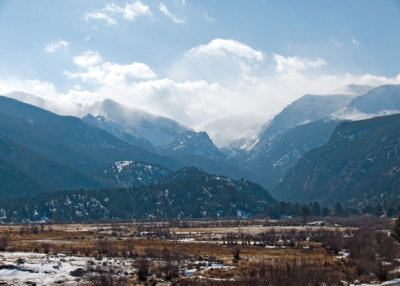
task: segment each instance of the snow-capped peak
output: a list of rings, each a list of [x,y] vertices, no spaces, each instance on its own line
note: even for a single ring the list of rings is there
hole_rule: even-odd
[[[137,108],[128,107],[118,103],[110,99],[106,99],[101,102],[97,102],[88,109],[88,112],[95,116],[100,115],[119,124],[126,129],[150,141],[155,146],[159,146],[171,143],[183,132],[189,130],[188,128],[169,118],[155,115]]]

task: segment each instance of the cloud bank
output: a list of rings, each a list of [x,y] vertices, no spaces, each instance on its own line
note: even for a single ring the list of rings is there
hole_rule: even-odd
[[[59,102],[77,102],[87,104],[107,98],[111,98],[124,104],[140,108],[158,114],[170,117],[197,130],[206,130],[220,147],[236,139],[253,130],[271,118],[294,100],[307,93],[318,94],[327,94],[342,86],[353,83],[358,84],[378,85],[390,83],[400,84],[400,75],[394,78],[390,78],[368,74],[358,75],[348,74],[333,74],[329,72],[329,63],[320,58],[302,58],[294,55],[266,54],[243,43],[232,39],[214,39],[208,43],[199,45],[188,50],[167,69],[163,71],[154,71],[146,64],[133,61],[129,63],[115,63],[107,61],[96,51],[88,50],[72,58],[75,68],[63,73],[70,82],[72,87],[65,93],[59,93],[52,83],[37,81],[23,81],[16,79],[0,79],[0,92],[4,94],[10,91],[17,90],[28,92]],[[72,107],[66,111],[79,116],[79,109],[73,109],[74,105],[65,104]]]

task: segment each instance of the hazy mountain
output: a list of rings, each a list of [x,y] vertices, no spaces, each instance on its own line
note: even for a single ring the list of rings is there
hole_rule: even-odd
[[[359,96],[355,98],[344,108],[332,114],[332,118],[355,120],[365,119],[375,117],[381,115],[387,115],[391,114],[400,113],[400,85],[384,85],[375,88],[371,90],[367,93],[363,95]]]
[[[110,99],[106,99],[101,102],[96,103],[88,109],[88,112],[95,116],[101,115],[101,116],[118,124],[133,134],[146,139],[151,142],[155,146],[159,146],[169,144],[175,140],[181,133],[188,130],[188,128],[171,119],[161,116],[157,116],[139,109],[124,106]]]
[[[279,133],[290,129],[294,127],[318,120],[326,118],[332,113],[348,105],[354,96],[338,94],[336,95],[305,95],[287,106],[277,115],[273,119],[273,120],[265,125],[259,135],[259,141],[253,149],[253,152],[258,152],[263,150],[265,145],[267,145],[270,140]]]
[[[365,85],[353,84],[349,84],[336,89],[332,92],[329,94],[341,94],[358,96],[363,95],[370,91],[371,90],[377,86]]]
[[[252,175],[250,178],[266,186],[275,186],[290,168],[307,152],[317,147],[321,146],[329,140],[330,136],[340,121],[328,120],[318,120],[302,125],[293,128],[281,134],[276,135],[275,139],[270,141],[266,147],[265,152],[259,152],[245,162],[245,170]]]
[[[206,130],[212,140],[217,147],[221,148],[227,148],[232,142],[255,137],[259,132],[262,126],[265,122],[265,117],[254,115],[230,115],[212,121],[205,124],[200,127],[202,130]]]
[[[354,98],[349,105],[350,108],[355,108],[364,113],[375,114],[384,111],[395,111],[400,112],[400,85],[384,85],[373,89],[364,95]]]
[[[169,158],[156,155],[145,150],[122,141],[105,131],[87,124],[78,118],[69,116],[60,116],[42,109],[5,97],[0,97],[0,133],[6,136],[16,142],[44,155],[52,160],[85,173],[91,173],[103,166],[116,161],[126,160],[130,160],[150,162],[176,168],[180,166],[177,162]]]
[[[64,115],[75,116],[79,117],[85,114],[85,110],[90,105],[81,103],[71,102],[68,100],[61,98],[53,99],[55,98],[42,97],[28,93],[19,91],[15,91],[7,94],[5,96],[46,110],[50,111],[59,115]]]
[[[263,187],[243,180],[234,180],[224,177],[207,174],[195,168],[184,168],[161,179],[158,183],[135,188],[97,191],[73,191],[39,195],[32,198],[21,199],[10,202],[0,201],[0,208],[5,217],[5,221],[20,221],[24,219],[35,220],[46,218],[57,220],[94,220],[115,218],[124,219],[155,218],[206,218],[229,217],[249,217],[256,214],[263,214],[268,206],[276,202]]]
[[[227,157],[216,147],[209,137],[207,133],[202,132],[187,131],[178,136],[176,140],[170,144],[160,147],[159,149],[161,153],[173,158],[185,166],[191,166],[200,168],[212,174],[218,174],[238,179],[241,178],[249,178],[249,175],[244,170],[240,168],[240,164],[236,164],[232,161],[227,159]]]
[[[151,142],[135,133],[129,128],[125,128],[120,124],[104,117],[100,115],[94,117],[91,113],[82,118],[83,121],[88,124],[104,130],[108,132],[118,138],[132,145],[141,147],[149,151],[154,152],[156,151]]]
[[[354,205],[371,202],[375,204],[386,200],[397,199],[400,195],[400,170],[399,166],[400,160],[400,115],[394,115],[359,121],[341,123],[335,130],[328,143],[307,153],[285,176],[284,180],[274,189],[273,193],[278,199],[293,201],[304,202],[317,200],[326,204],[332,204],[337,201]]]
[[[338,94],[334,95],[305,95],[292,103],[285,108],[270,121],[265,124],[256,138],[238,140],[232,143],[229,148],[223,150],[226,155],[237,163],[241,165],[246,172],[251,175],[249,178],[268,187],[276,185],[290,167],[294,165],[301,156],[306,152],[327,142],[331,133],[339,122],[338,120],[332,120],[327,117],[333,112],[339,110],[350,103],[354,95],[349,95]]]
[[[95,117],[90,114],[82,119],[91,125],[104,129],[124,141],[157,153],[163,155],[170,157],[180,162],[181,166],[192,166],[201,168],[208,172],[229,176],[236,178],[246,177],[245,173],[233,163],[227,160],[226,156],[219,150],[205,132],[196,132],[187,130],[176,132],[178,126],[172,121],[168,121],[169,119],[159,117],[154,120],[148,120],[145,124],[146,128],[151,129],[155,132],[160,132],[161,136],[165,139],[165,123],[170,124],[175,131],[169,134],[169,140],[174,139],[168,144],[152,147],[151,143],[136,133],[137,127],[129,127],[135,125],[134,121],[126,124],[125,120],[122,124],[99,115]],[[112,114],[116,113],[123,114],[124,110],[128,113],[128,117],[135,115],[130,110],[126,111],[124,107],[110,100],[106,100],[104,109],[114,111],[108,113]],[[137,115],[143,118],[143,114]],[[144,117],[149,116],[146,113]],[[157,164],[157,162],[151,162]]]
[[[168,155],[196,155],[212,159],[223,160],[226,158],[222,153],[214,144],[206,132],[185,131],[181,134],[171,143],[160,147],[159,150]]]
[[[290,104],[285,108],[271,120],[264,124],[256,138],[252,137],[247,139],[243,139],[234,141],[227,150],[234,152],[240,157],[246,156],[255,158],[266,153],[271,147],[272,142],[278,138],[287,131],[297,126],[306,124],[311,122],[328,118],[330,114],[343,108],[349,104],[354,96],[354,95],[339,94],[333,95],[308,95],[303,96]]]

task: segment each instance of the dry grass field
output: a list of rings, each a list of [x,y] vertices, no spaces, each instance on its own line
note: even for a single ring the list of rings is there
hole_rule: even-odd
[[[59,224],[0,225],[0,283],[13,285],[17,284],[46,285],[58,284],[67,285],[266,285],[340,285],[357,282],[376,284],[382,281],[393,279],[398,276],[398,246],[388,234],[390,222],[372,224],[367,228],[358,226],[354,223],[324,226],[304,226],[294,222],[291,227],[287,222],[281,225],[276,221],[255,220],[251,221],[208,221],[124,223]]]

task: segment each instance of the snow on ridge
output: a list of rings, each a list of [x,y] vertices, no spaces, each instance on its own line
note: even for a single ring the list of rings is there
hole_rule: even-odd
[[[115,162],[114,164],[117,168],[119,173],[126,167],[132,164],[133,163],[135,162],[133,161],[117,161],[119,162]]]
[[[347,120],[354,121],[370,119],[375,117],[391,115],[400,113],[400,110],[383,110],[377,113],[365,113],[360,111],[356,108],[350,109],[346,107],[346,108],[340,110],[331,114],[330,118],[334,120]]]

